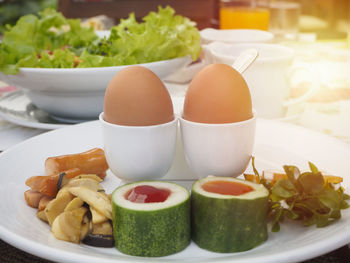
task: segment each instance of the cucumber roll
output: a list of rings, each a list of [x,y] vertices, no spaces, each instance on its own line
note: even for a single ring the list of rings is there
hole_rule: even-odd
[[[113,221],[113,233],[115,241],[115,247],[121,252],[129,255],[151,257],[157,257],[169,255],[180,251],[187,247],[190,242],[190,193],[183,187],[173,183],[158,181],[144,181],[128,184],[120,187],[115,190],[112,195]]]
[[[268,199],[269,193],[267,189],[262,185],[230,177],[208,177],[197,181],[193,184],[191,197],[192,221],[192,239],[198,246],[209,251],[226,253],[233,252],[245,251],[253,248],[264,242],[267,238],[267,225]]]

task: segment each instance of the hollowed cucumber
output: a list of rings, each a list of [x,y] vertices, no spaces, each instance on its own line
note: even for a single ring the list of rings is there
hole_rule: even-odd
[[[187,247],[190,242],[190,195],[188,191],[181,186],[172,183],[155,181],[145,181],[125,185],[118,188],[114,191],[112,196],[113,218],[113,230],[116,248],[123,253],[136,256],[157,257],[169,255],[180,251]],[[135,203],[127,200],[125,196],[127,192],[139,185],[149,185],[170,190],[171,192],[166,201],[153,203]]]
[[[246,251],[255,247],[264,242],[267,238],[268,191],[264,186],[246,181],[228,177],[208,177],[195,182],[192,187],[191,203],[192,223],[192,238],[196,244],[200,247],[210,251],[227,253],[232,252]],[[250,186],[255,190],[241,195],[225,195],[205,191],[201,186],[211,180],[220,180],[242,183]]]

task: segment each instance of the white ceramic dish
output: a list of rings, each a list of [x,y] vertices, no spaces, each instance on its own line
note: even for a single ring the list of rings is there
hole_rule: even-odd
[[[15,75],[0,75],[4,81],[23,90],[24,92],[37,107],[44,110],[50,114],[59,118],[66,119],[71,119],[90,120],[98,118],[99,113],[103,111],[103,100],[106,87],[113,76],[119,71],[128,66],[117,66],[113,67],[87,68],[51,69],[53,68],[21,68],[19,73]],[[173,59],[143,64],[138,64],[151,70],[162,79],[179,69],[187,65],[193,60],[187,56]]]
[[[177,118],[167,123],[155,125],[143,126],[128,126],[109,123],[104,120],[104,114],[100,113],[99,120],[102,127],[104,143],[104,148],[107,161],[111,171],[120,178],[127,182],[131,182],[143,180],[155,180],[161,178],[166,175],[174,159],[178,126],[178,120]]]
[[[253,151],[255,135],[256,119],[256,114],[254,111],[254,116],[250,119],[241,122],[218,124],[213,124],[201,123],[189,121],[181,117],[179,118],[181,129],[181,133],[186,160],[189,166],[199,178],[203,178],[209,175],[226,176],[231,176],[236,177],[242,174],[246,169],[249,163]]]
[[[49,130],[61,128],[71,125],[67,123],[61,123],[54,119],[47,113],[41,110],[34,106],[30,100],[25,96],[21,90],[17,90],[6,95],[0,98],[0,117],[7,121],[21,126],[40,129]]]
[[[233,44],[234,43],[264,43],[271,42],[275,36],[271,33],[266,31],[261,30],[249,29],[229,29],[223,30],[211,28],[207,28],[200,31],[201,38],[202,44],[208,44],[212,42],[216,41]]]
[[[182,252],[162,258],[151,258],[133,257],[122,254],[113,248],[97,248],[60,241],[55,239],[51,233],[48,225],[36,218],[34,209],[27,206],[24,201],[23,192],[27,189],[23,182],[30,176],[42,174],[44,170],[44,160],[49,156],[83,151],[94,147],[103,145],[101,128],[98,121],[93,121],[46,133],[28,140],[0,154],[0,238],[9,243],[23,250],[40,257],[60,262],[99,262],[103,263],[128,262],[231,262],[239,263],[262,262],[297,262],[318,256],[350,243],[350,209],[342,211],[342,220],[325,228],[305,227],[287,223],[282,225],[281,231],[277,233],[269,233],[269,239],[263,244],[247,252],[225,254],[213,253],[200,249],[193,243]],[[350,149],[349,145],[333,138],[301,127],[279,122],[257,119],[255,151],[257,169],[280,168],[284,164],[293,164],[305,169],[309,160],[315,163],[320,169],[343,177],[345,186],[349,192],[350,184],[350,176],[348,172],[348,161],[350,157]],[[179,175],[178,180],[183,179],[187,180],[187,186],[191,184],[191,174],[188,170],[181,155],[181,148],[178,148],[177,156],[168,174],[168,179],[174,179],[174,175]],[[120,182],[116,177],[108,175],[103,183],[107,192],[111,192]]]

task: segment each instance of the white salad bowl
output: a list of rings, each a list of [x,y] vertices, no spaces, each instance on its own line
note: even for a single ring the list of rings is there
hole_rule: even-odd
[[[0,75],[1,79],[10,84],[22,90],[37,107],[49,113],[57,119],[68,121],[80,121],[94,119],[98,118],[99,113],[103,111],[103,101],[105,90],[109,82],[115,74],[128,66],[114,66],[112,67],[82,68],[20,68],[19,74],[13,75]],[[193,60],[188,56],[183,57],[143,64],[138,64],[152,70],[159,78],[163,79],[176,71],[189,64]]]

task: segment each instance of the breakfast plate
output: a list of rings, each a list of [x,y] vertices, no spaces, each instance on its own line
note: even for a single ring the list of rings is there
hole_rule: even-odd
[[[280,232],[275,233],[269,232],[268,240],[263,244],[251,250],[245,252],[224,254],[209,252],[198,247],[193,242],[184,250],[176,254],[159,258],[134,257],[125,255],[113,248],[99,248],[65,242],[55,239],[46,223],[40,221],[35,214],[36,210],[27,206],[22,193],[27,189],[24,183],[26,178],[44,173],[44,162],[46,157],[70,153],[81,152],[96,147],[102,147],[103,142],[100,122],[92,121],[49,132],[32,138],[11,148],[0,155],[0,238],[11,245],[42,258],[60,262],[192,262],[295,262],[309,259],[328,252],[350,243],[350,209],[342,211],[342,217],[339,221],[324,228],[306,227],[290,222],[283,223]],[[258,119],[254,153],[256,160],[256,166],[259,171],[266,169],[280,169],[282,165],[287,164],[296,165],[302,169],[306,169],[308,160],[312,162],[321,170],[344,178],[343,186],[349,191],[350,185],[350,177],[348,173],[348,161],[350,157],[350,146],[334,138],[289,123]],[[176,156],[172,166],[164,179],[174,181],[190,186],[195,178],[185,163],[180,140],[178,140]],[[109,194],[121,181],[110,173],[102,184]]]

